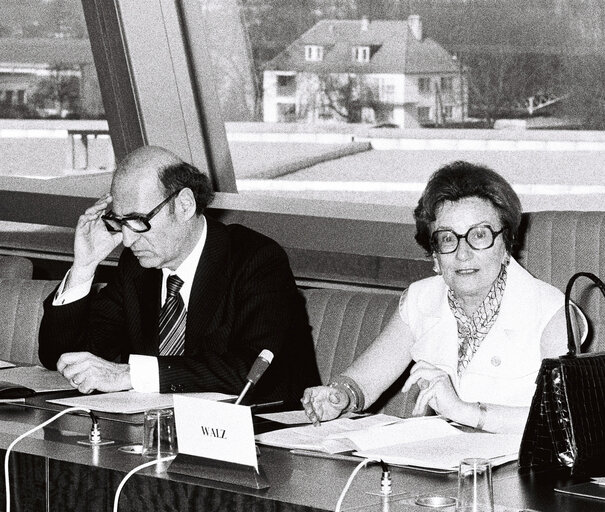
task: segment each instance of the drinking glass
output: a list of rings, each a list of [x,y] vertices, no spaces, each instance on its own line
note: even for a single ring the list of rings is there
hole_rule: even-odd
[[[461,461],[459,466],[458,477],[458,495],[456,505],[456,512],[494,512],[491,462],[487,459],[479,458],[468,458]]]
[[[178,453],[174,413],[172,409],[151,409],[144,412],[144,431],[142,455],[148,458],[159,458],[176,455]]]

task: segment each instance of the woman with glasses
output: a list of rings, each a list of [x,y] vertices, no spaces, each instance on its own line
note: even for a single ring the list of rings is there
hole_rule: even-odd
[[[551,285],[534,278],[510,256],[521,221],[521,205],[518,197],[506,180],[488,168],[460,161],[441,167],[430,179],[414,212],[417,230],[416,240],[433,259],[436,276],[413,283],[402,295],[398,310],[371,346],[341,375],[328,385],[305,389],[302,401],[307,415],[314,424],[335,418],[345,411],[360,411],[368,407],[414,362],[410,375],[401,391],[419,390],[412,415],[424,415],[429,408],[447,418],[462,424],[493,432],[521,432],[524,426],[535,387],[535,379],[543,358],[558,356],[567,351],[563,293]],[[585,327],[584,317],[578,312],[579,323]]]

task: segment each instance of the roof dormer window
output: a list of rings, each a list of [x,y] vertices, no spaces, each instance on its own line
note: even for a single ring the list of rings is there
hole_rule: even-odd
[[[310,61],[323,61],[323,46],[313,45],[305,45],[305,60]]]
[[[353,57],[355,61],[360,62],[370,62],[370,54],[371,54],[369,46],[358,46],[353,48]]]

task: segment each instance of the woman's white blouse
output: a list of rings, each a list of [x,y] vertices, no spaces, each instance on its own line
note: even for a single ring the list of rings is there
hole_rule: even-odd
[[[491,329],[460,378],[457,375],[458,341],[456,320],[448,305],[446,284],[440,275],[413,283],[402,297],[399,308],[402,320],[409,326],[413,336],[411,351],[412,359],[417,362],[423,360],[436,366],[448,373],[460,398],[465,401],[491,403],[510,406],[529,406],[535,389],[535,381],[542,359],[541,337],[545,328],[555,314],[564,304],[564,295],[560,290],[531,276],[512,258],[508,268],[507,282],[498,317]],[[560,347],[548,347],[549,353],[564,354],[568,351],[563,334]]]

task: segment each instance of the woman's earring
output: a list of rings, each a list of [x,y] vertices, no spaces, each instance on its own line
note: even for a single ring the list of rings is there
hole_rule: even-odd
[[[505,268],[506,267],[509,265],[510,261],[510,257],[511,257],[509,253],[507,252],[506,252],[502,262],[502,264]]]
[[[433,256],[434,265],[433,266],[433,270],[436,274],[441,275],[441,269],[438,261],[436,257],[437,256]]]

